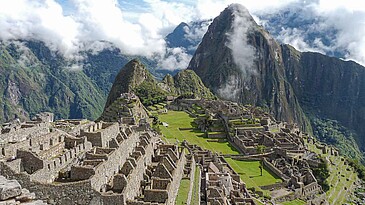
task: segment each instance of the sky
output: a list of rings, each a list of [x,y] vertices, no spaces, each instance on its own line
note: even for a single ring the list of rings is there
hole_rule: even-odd
[[[282,35],[277,37],[281,42],[290,43],[302,51],[311,50],[322,52],[334,49],[342,49],[347,51],[345,58],[354,60],[365,65],[365,8],[359,0],[344,0],[340,1],[326,0],[310,0],[306,1],[292,0],[240,0],[236,1],[228,0],[184,0],[180,1],[162,0],[0,0],[0,37],[1,41],[20,40],[39,40],[45,42],[52,50],[60,52],[65,58],[75,59],[79,58],[78,53],[84,50],[92,50],[97,52],[107,47],[99,41],[108,41],[120,48],[123,53],[131,55],[139,55],[157,59],[161,65],[167,65],[165,69],[183,69],[191,57],[182,48],[171,49],[166,47],[164,37],[176,27],[179,23],[214,18],[231,3],[240,3],[246,7],[259,23],[265,24],[258,16],[278,12],[281,8],[302,5],[314,12],[306,12],[302,14],[312,18],[322,17],[323,21],[318,29],[328,26],[333,27],[337,32],[335,37],[331,41],[331,46],[321,45],[321,39],[318,39],[317,47],[313,48],[304,41],[305,30],[287,30],[283,28]]]

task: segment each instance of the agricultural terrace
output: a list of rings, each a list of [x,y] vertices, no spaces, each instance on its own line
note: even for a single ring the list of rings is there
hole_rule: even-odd
[[[329,154],[322,154],[321,150],[317,149],[315,145],[307,142],[308,149],[316,153],[326,157],[330,174],[329,178],[327,179],[330,186],[330,189],[326,192],[328,200],[330,204],[345,204],[350,195],[356,187],[355,183],[358,179],[357,174],[351,166],[347,165],[344,158],[339,156],[333,156]]]

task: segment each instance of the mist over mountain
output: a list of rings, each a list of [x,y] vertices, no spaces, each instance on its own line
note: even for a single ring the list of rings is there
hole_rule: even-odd
[[[343,151],[348,153],[352,156],[361,156],[359,149],[364,144],[363,118],[365,82],[365,68],[355,62],[345,61],[317,53],[306,52],[302,53],[291,46],[281,45],[266,31],[253,20],[247,9],[240,5],[234,4],[226,8],[213,22],[209,27],[188,68],[193,70],[201,77],[203,82],[220,97],[245,104],[252,104],[263,107],[269,111],[278,119],[297,123],[305,130],[310,133],[315,132],[324,139],[341,147]],[[331,120],[341,127],[332,129],[340,132],[336,135],[323,128],[330,125]]]
[[[297,123],[307,132],[314,133],[323,140],[337,145],[344,151],[352,156],[361,156],[359,149],[365,144],[364,116],[364,68],[358,64],[364,62],[364,29],[361,25],[365,16],[363,10],[336,4],[327,5],[320,1],[271,1],[266,8],[256,8],[254,3],[247,6],[253,11],[253,16],[242,6],[235,4],[230,6],[213,21],[209,19],[227,3],[210,2],[212,6],[211,12],[199,7],[187,7],[183,4],[171,4],[167,2],[151,2],[153,13],[144,13],[138,21],[132,22],[128,20],[115,2],[107,1],[103,4],[97,1],[83,2],[77,0],[70,15],[66,15],[62,6],[51,0],[45,5],[27,1],[17,7],[12,4],[1,5],[0,12],[4,18],[0,19],[1,33],[0,76],[0,121],[4,122],[16,118],[26,118],[42,111],[50,111],[55,113],[57,118],[84,118],[95,119],[102,111],[114,81],[121,69],[132,59],[139,58],[149,72],[150,80],[145,83],[140,91],[152,85],[160,96],[197,92],[201,96],[211,96],[209,89],[222,98],[244,103],[258,105],[271,112],[276,118]],[[172,92],[168,93],[156,87],[160,81],[174,83],[170,88]],[[110,16],[92,12],[94,8],[102,7]],[[345,61],[319,54],[313,51],[331,56],[347,59],[353,59],[357,62]],[[173,18],[167,11],[182,11],[177,18]],[[187,67],[196,72],[184,71],[176,74]],[[55,18],[60,24],[52,23]],[[15,7],[17,12],[12,12]]]

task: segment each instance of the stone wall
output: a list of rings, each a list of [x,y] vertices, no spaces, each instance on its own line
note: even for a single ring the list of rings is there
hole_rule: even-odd
[[[91,188],[90,180],[83,181],[64,184],[47,184],[31,181],[29,175],[22,173],[16,173],[7,166],[2,162],[0,162],[0,174],[5,176],[10,179],[15,179],[25,188],[36,194],[36,197],[50,204],[57,204],[61,205],[66,204],[78,204],[83,205],[90,204],[90,202],[93,198],[98,197],[98,194],[93,190]],[[99,198],[95,201],[100,201]]]
[[[119,124],[117,123],[111,123],[99,122],[85,129],[80,131],[80,136],[86,136],[87,140],[91,142],[93,146],[106,147],[108,147],[108,143],[109,141],[117,136],[119,132]]]
[[[173,174],[173,180],[170,184],[169,193],[169,197],[167,203],[168,204],[174,204],[177,196],[178,191],[183,174],[183,169],[186,162],[186,159],[184,150],[183,149],[180,153],[179,159],[175,170]]]
[[[70,162],[72,162],[74,159],[83,154],[91,149],[91,143],[86,141],[82,144],[80,144],[73,148],[69,150],[65,150],[65,152],[61,155],[57,157],[45,160],[43,160],[43,169],[40,170],[31,175],[31,180],[34,181],[45,183],[51,183],[57,178],[59,171],[68,166]]]
[[[0,155],[0,159],[3,158],[9,158],[15,156],[16,156],[16,151],[19,149],[27,150],[31,148],[35,151],[40,150],[40,148],[45,149],[49,146],[49,142],[50,138],[56,137],[57,139],[56,135],[60,135],[60,132],[55,132],[49,133],[49,129],[48,127],[41,124],[42,125],[32,127],[30,128],[23,128],[13,133],[9,133],[4,135],[0,135],[0,139],[4,139],[10,136],[6,136],[8,135],[13,135],[13,137],[18,139],[20,141],[13,141],[16,143],[6,143],[6,142],[0,145],[1,152]]]
[[[194,185],[195,173],[197,164],[196,163],[194,157],[191,157],[191,162],[190,167],[191,167],[189,180],[190,182],[190,186],[188,194],[188,198],[186,204],[189,205],[191,204],[192,195],[194,194],[193,191]]]
[[[132,135],[127,139],[122,141],[118,148],[108,156],[108,160],[98,165],[95,170],[95,175],[91,178],[92,185],[95,190],[101,190],[102,186],[106,184],[107,184],[111,177],[119,171],[121,166],[123,165],[129,156],[129,153],[131,153],[139,140],[139,137],[137,133],[132,133]]]
[[[265,159],[267,158],[264,158],[263,162],[265,167],[266,167],[275,174],[279,177],[284,181],[288,182],[291,179],[285,175],[278,169],[272,164]]]
[[[146,166],[152,162],[152,157],[154,149],[154,145],[156,140],[155,138],[151,138],[147,143],[143,149],[142,157],[141,155],[136,161],[136,165],[133,169],[129,174],[127,178],[127,183],[122,193],[124,196],[124,200],[131,200],[133,199],[140,194],[140,189],[141,181],[143,181],[144,171],[146,168]],[[138,150],[140,149],[136,149],[136,151]],[[146,142],[145,138],[144,139]]]
[[[22,129],[13,130],[8,133],[0,134],[0,138],[4,143],[13,142],[18,142],[26,140],[26,139],[35,137],[49,133],[49,129],[50,125],[49,123],[29,122],[29,124],[22,124],[24,125]]]

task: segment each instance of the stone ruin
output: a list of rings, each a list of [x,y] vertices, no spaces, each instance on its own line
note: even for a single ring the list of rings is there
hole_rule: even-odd
[[[275,187],[276,189],[283,188],[288,188],[291,194],[278,197],[274,199],[276,202],[280,202],[299,198],[308,201],[315,199],[319,195],[324,193],[321,187],[318,183],[317,180],[313,174],[309,164],[307,160],[289,156],[282,150],[275,150],[275,152],[271,154],[264,158],[264,165],[284,181],[279,187]],[[312,155],[311,159],[315,159]]]
[[[290,124],[276,121],[269,115],[258,109],[246,106],[242,106],[235,103],[217,100],[212,100],[181,99],[170,104],[170,109],[179,110],[184,110],[189,113],[193,113],[193,107],[197,105],[204,109],[199,112],[205,114],[223,122],[227,137],[223,136],[243,154],[235,158],[244,160],[251,159],[263,159],[265,167],[266,167],[282,179],[283,183],[276,184],[261,188],[269,190],[285,188],[289,190],[290,196],[282,196],[274,200],[280,202],[297,198],[311,201],[316,195],[323,194],[322,188],[317,182],[308,164],[319,166],[317,161],[306,157],[308,153],[304,143],[305,135],[301,132],[296,124]],[[224,194],[229,192],[230,183],[225,173],[219,173],[222,175],[206,175],[207,178],[216,181],[221,181],[225,188],[219,191],[212,191],[217,198],[209,199],[210,192],[205,194],[205,200],[218,201],[222,204]],[[218,173],[219,167],[211,164],[203,157],[202,163],[212,172]],[[335,149],[323,147],[323,152],[329,152],[337,154]],[[258,146],[264,147],[263,153],[259,153]],[[195,153],[205,152],[197,149]],[[210,155],[206,154],[202,155],[206,157]],[[199,121],[199,116],[195,116]]]
[[[139,123],[140,119],[147,119],[148,115],[144,107],[137,96],[133,93],[122,93],[120,97],[113,102],[110,106],[105,109],[99,120],[110,122],[119,122],[122,124],[135,125]]]
[[[210,151],[204,150],[198,146],[194,145],[189,145],[186,141],[182,143],[189,151],[198,165],[201,167],[201,180],[202,182],[200,190],[201,200],[201,204],[214,205],[223,205],[234,204],[241,205],[256,204],[253,200],[245,186],[244,182],[241,181],[240,177],[233,169],[225,160],[224,157],[214,154]]]
[[[52,113],[43,113],[26,122],[14,121],[3,125],[0,131],[0,174],[10,179],[16,179],[20,185],[35,194],[37,198],[51,204],[113,204],[146,205],[174,204],[182,178],[194,181],[195,169],[200,166],[199,185],[200,203],[209,205],[238,204],[255,204],[240,177],[226,161],[224,157],[202,149],[197,146],[183,143],[183,147],[163,143],[156,132],[151,129],[147,114],[138,97],[131,93],[125,93],[110,106],[105,109],[100,121],[94,122],[83,120],[58,120],[54,122]],[[198,118],[196,122],[202,131],[226,133],[221,136],[211,136],[211,138],[228,141],[243,154],[235,157],[260,157],[267,168],[280,177],[285,182],[262,189],[276,189],[285,188],[291,191],[289,196],[281,196],[273,200],[278,202],[285,201],[294,197],[309,200],[323,193],[311,171],[310,166],[318,165],[318,161],[305,150],[303,135],[295,125],[278,122],[259,110],[225,101],[179,99],[168,105],[170,109],[184,110]],[[321,150],[338,155],[337,149],[324,146]],[[260,144],[266,147],[263,154],[258,153],[257,148]],[[191,201],[193,187],[190,187],[187,204]],[[22,196],[23,192],[8,199],[17,201],[17,197]],[[190,154],[185,154],[185,147]],[[34,196],[28,199],[34,200]]]
[[[0,174],[8,178],[17,180],[22,187],[26,188],[35,194],[37,198],[51,204],[173,204],[175,200],[180,183],[185,171],[186,161],[185,153],[182,147],[164,144],[156,133],[150,128],[143,109],[139,106],[139,99],[132,94],[121,95],[121,99],[128,99],[117,110],[113,110],[118,116],[117,122],[93,122],[85,120],[59,120],[52,122],[54,116],[48,113],[37,115],[33,121],[23,122],[16,121],[4,125],[0,137]],[[120,118],[119,114],[125,111],[126,105],[135,120],[130,121]],[[122,102],[118,101],[115,105]]]

